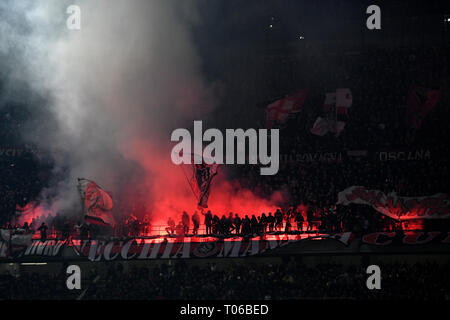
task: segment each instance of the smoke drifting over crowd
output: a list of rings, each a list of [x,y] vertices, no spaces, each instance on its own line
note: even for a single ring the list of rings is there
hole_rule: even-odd
[[[79,202],[76,186],[76,177],[84,177],[94,180],[106,190],[111,191],[115,200],[127,206],[123,211],[136,210],[135,205],[141,203],[154,220],[165,220],[168,215],[178,215],[184,210],[196,210],[196,201],[181,170],[172,164],[170,157],[170,132],[176,128],[189,126],[194,119],[206,120],[218,102],[212,86],[203,79],[201,61],[192,38],[191,29],[200,20],[197,1],[121,1],[112,3],[105,0],[89,1],[35,1],[1,1],[0,43],[1,67],[7,99],[31,103],[32,115],[24,130],[24,140],[51,154],[54,159],[54,175],[63,178],[55,181],[47,190],[42,190],[42,203],[55,211],[74,210]],[[214,183],[209,206],[220,214],[234,211],[253,213],[274,209],[273,200],[281,200],[281,194],[274,194],[272,201],[259,199],[249,191],[243,190],[234,182],[227,182],[223,171]],[[81,9],[81,30],[68,30],[66,26],[67,6],[77,4]]]

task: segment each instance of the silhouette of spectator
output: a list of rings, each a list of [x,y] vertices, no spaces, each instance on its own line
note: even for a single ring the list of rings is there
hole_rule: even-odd
[[[277,209],[274,216],[275,218],[275,230],[280,231],[278,230],[282,228],[283,220],[283,215],[280,209]]]
[[[195,236],[198,232],[198,231],[200,224],[200,217],[197,212],[198,211],[195,211],[192,217],[192,221],[194,226],[193,229],[193,233]]]
[[[300,210],[296,213],[295,220],[296,224],[297,222],[297,230],[299,231],[303,231],[303,225],[304,219],[301,211]]]
[[[236,235],[237,234],[240,234],[242,221],[238,214],[235,214],[233,221],[234,226],[235,230]]]
[[[269,214],[266,219],[269,227],[269,232],[273,232],[274,230],[275,218],[270,211]]]
[[[184,234],[188,234],[189,232],[190,223],[190,219],[188,213],[185,211],[184,210],[182,216],[182,220],[183,230]]]
[[[313,229],[314,210],[315,209],[311,206],[309,206],[307,212],[307,223],[308,221],[307,231],[312,231]]]
[[[206,213],[201,212],[205,216],[204,221],[206,229],[206,234],[208,235],[212,233],[212,221],[213,217],[212,216],[211,211],[208,210]]]
[[[41,241],[44,242],[46,241],[47,237],[47,232],[48,228],[46,224],[44,223],[46,222],[42,222],[41,226],[37,229],[40,231]]]
[[[167,222],[168,226],[167,228],[166,226],[166,231],[169,235],[173,235],[175,232],[175,221],[170,217],[169,217]]]

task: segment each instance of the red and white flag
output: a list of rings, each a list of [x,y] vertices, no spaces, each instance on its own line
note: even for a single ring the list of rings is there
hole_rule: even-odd
[[[286,98],[292,102],[292,111],[290,112],[294,113],[299,112],[303,106],[306,99],[307,94],[309,90],[310,89],[302,89],[300,90],[299,90],[290,94],[290,95]]]
[[[93,181],[79,177],[78,182],[78,187],[80,194],[82,200],[85,213],[85,222],[98,225],[112,227],[115,223],[114,219],[111,213],[111,209],[113,208],[113,202],[111,196],[105,191],[101,188]]]
[[[430,196],[412,197],[397,196],[396,192],[385,193],[379,190],[369,190],[362,186],[351,186],[338,193],[338,199],[337,204],[345,205],[354,204],[361,204],[370,206],[379,212],[390,217],[398,220],[421,219],[450,219],[450,195],[442,193],[435,194]]]
[[[347,111],[352,105],[352,95],[350,89],[346,88],[340,88],[333,92],[329,92],[325,94],[325,100],[323,105],[324,117],[318,117],[310,131],[311,133],[319,136],[323,136],[330,132],[334,133],[337,138],[344,128],[346,123]]]
[[[349,88],[342,88],[340,89],[336,89],[336,114],[347,115],[348,111],[348,110],[352,105],[352,94]]]
[[[267,106],[266,111],[266,128],[272,128],[276,124],[284,124],[287,120],[290,114],[299,112],[303,106],[309,89],[302,89],[290,94],[286,97],[273,102]]]
[[[328,120],[320,117],[318,117],[315,122],[311,130],[309,131],[313,134],[320,136],[324,136],[329,131],[329,127]]]
[[[329,132],[334,133],[337,138],[345,127],[345,122],[339,121],[337,121],[333,119],[326,119],[319,117],[318,117],[315,122],[311,130],[310,131],[311,133],[319,136],[323,136],[327,134]]]

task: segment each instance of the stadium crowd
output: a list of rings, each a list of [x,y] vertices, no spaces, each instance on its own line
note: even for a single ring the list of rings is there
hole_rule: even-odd
[[[293,206],[285,210],[278,209],[274,212],[263,213],[259,216],[254,215],[241,217],[238,213],[219,216],[208,211],[204,215],[203,222],[201,216],[196,212],[191,216],[185,211],[177,224],[170,216],[165,227],[165,233],[161,233],[161,226],[155,226],[156,230],[145,220],[135,219],[127,219],[123,222],[118,224],[106,234],[121,238],[140,236],[214,236],[218,237],[251,236],[266,234],[322,232],[335,233],[351,231],[357,234],[383,230],[392,231],[400,231],[404,229],[403,224],[380,214],[374,214],[366,208],[357,207],[353,212],[342,206],[333,205],[327,208],[300,207],[295,210]],[[42,241],[49,239],[86,239],[105,236],[104,228],[67,219],[59,215],[53,216],[50,215],[34,218],[29,225],[27,221],[22,225],[14,225],[9,223],[1,227],[5,229],[13,229],[17,232],[39,234]],[[417,229],[424,230],[423,225],[416,225]]]
[[[213,212],[211,217],[196,216],[180,218],[180,222],[168,221],[167,231],[171,234],[198,234],[201,224],[206,225],[206,234],[255,233],[263,231],[303,231],[313,228],[336,232],[357,230],[398,229],[402,226],[370,209],[359,207],[335,207],[337,193],[350,186],[359,185],[387,193],[394,192],[402,196],[425,196],[437,193],[448,193],[449,168],[446,153],[449,132],[446,87],[449,83],[447,65],[448,49],[419,47],[398,49],[365,49],[355,52],[330,52],[307,50],[303,53],[289,54],[232,55],[223,65],[238,67],[221,70],[228,92],[223,103],[243,108],[217,108],[222,123],[216,127],[228,126],[227,121],[243,121],[242,126],[254,126],[256,118],[264,118],[264,109],[244,108],[249,105],[258,105],[258,101],[275,97],[303,88],[310,89],[305,103],[300,112],[290,117],[281,130],[280,143],[281,165],[277,175],[261,177],[257,166],[239,166],[230,176],[259,196],[269,198],[274,191],[284,190],[291,198],[281,209],[282,225],[276,217],[280,212],[265,212],[237,213]],[[26,161],[1,156],[0,169],[4,182],[0,186],[0,224],[4,227],[14,224],[15,205],[23,205],[39,197],[40,190],[47,185],[49,168],[40,168],[36,157],[28,157]],[[316,117],[322,115],[324,94],[340,87],[350,87],[353,97],[353,104],[349,111],[345,128],[338,138],[331,134],[322,137],[311,134],[310,130]],[[420,129],[411,129],[405,122],[406,104],[409,87],[416,84],[425,87],[441,88],[438,104],[424,120]],[[35,231],[45,222],[51,234],[66,234],[75,231],[79,221],[62,222],[59,216],[41,216],[30,224]],[[137,213],[138,218],[127,218],[120,222],[116,234],[122,236],[148,233],[150,222]],[[423,150],[428,152],[425,158],[405,160],[388,160],[380,158],[380,151],[407,151]],[[19,139],[17,129],[21,124],[16,115],[13,121],[3,123],[1,132],[10,142]],[[339,153],[339,157],[318,159],[300,157],[306,153]],[[351,151],[357,151],[358,156],[349,156]]]
[[[164,263],[159,266],[131,267],[127,270],[120,264],[110,263],[106,272],[101,272],[92,267],[87,278],[83,283],[84,290],[69,291],[65,286],[66,276],[64,272],[41,274],[22,272],[15,276],[8,274],[1,275],[0,287],[0,299],[74,299],[78,297],[82,299],[104,299],[108,300],[123,299],[135,300],[148,299],[191,299],[195,300],[214,299],[230,299],[235,300],[262,299],[348,299],[363,300],[370,299],[450,300],[450,278],[448,272],[449,265],[438,265],[434,263],[396,264],[383,265],[383,276],[381,282],[382,290],[368,290],[366,286],[367,274],[362,267],[327,264],[321,264],[314,267],[307,267],[299,261],[286,259],[282,264],[258,263],[238,264],[220,269],[214,262],[203,266],[181,261],[171,265]]]
[[[410,47],[404,43],[395,48],[362,46],[354,49],[317,47],[304,41],[304,45],[293,50],[256,50],[252,43],[244,50],[221,50],[220,54],[212,55],[207,61],[216,60],[214,74],[204,77],[215,80],[223,93],[215,97],[219,101],[211,116],[213,128],[264,128],[266,106],[275,100],[303,88],[309,89],[304,105],[285,122],[280,124],[280,170],[275,176],[261,176],[258,166],[247,165],[235,166],[228,175],[259,196],[268,200],[276,190],[289,195],[288,202],[274,212],[188,212],[180,212],[180,217],[169,219],[163,228],[164,236],[207,234],[221,237],[278,232],[345,232],[397,231],[405,228],[437,231],[436,227],[449,231],[449,221],[440,221],[436,224],[407,226],[383,215],[368,206],[336,206],[337,193],[351,186],[362,186],[387,193],[394,192],[402,196],[427,196],[439,193],[449,193],[448,137],[450,133],[448,46]],[[325,264],[308,267],[294,256],[281,263],[254,263],[247,261],[227,268],[186,262],[151,264],[141,267],[130,264],[128,269],[120,263],[108,263],[107,272],[96,271],[96,266],[90,264],[90,275],[83,279],[83,290],[67,291],[65,265],[60,272],[41,274],[24,271],[0,274],[0,299],[234,299],[379,299],[450,300],[450,264],[383,264],[382,290],[368,290],[366,285],[367,273],[363,267]],[[0,117],[0,226],[6,229],[21,229],[25,232],[37,232],[42,240],[50,238],[90,237],[98,231],[73,218],[45,213],[27,222],[18,224],[16,209],[38,199],[51,183],[57,184],[59,177],[53,174],[67,174],[29,152],[23,146],[23,134],[33,112],[24,107],[2,99]],[[352,104],[345,119],[345,127],[339,135],[316,136],[310,132],[317,117],[325,117],[323,106],[326,93],[333,92],[338,88],[349,88],[352,93]],[[418,129],[405,122],[409,91],[415,87],[440,90],[439,100]],[[113,233],[117,238],[151,233],[152,224],[136,211],[136,217],[122,217]],[[381,152],[414,152],[426,150],[427,156],[409,159],[381,158]],[[4,151],[13,146],[26,151],[12,155]],[[305,154],[319,155],[330,154],[337,155],[330,157],[304,157]],[[402,22],[402,28],[413,28],[412,23]],[[0,95],[8,88],[0,82]],[[205,62],[198,69],[208,69]],[[425,32],[416,36],[426,38]]]

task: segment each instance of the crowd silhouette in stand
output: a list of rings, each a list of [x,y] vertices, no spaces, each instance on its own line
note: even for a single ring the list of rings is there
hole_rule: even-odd
[[[339,265],[329,263],[312,266],[307,266],[300,261],[287,259],[283,263],[265,262],[236,264],[220,268],[213,262],[201,265],[180,261],[174,264],[163,263],[156,265],[137,266],[133,265],[127,270],[123,265],[109,262],[102,267],[101,261],[96,263],[97,267],[91,268],[83,281],[82,287],[88,290],[67,290],[65,283],[67,277],[64,266],[60,272],[48,272],[41,274],[23,270],[17,275],[5,273],[0,275],[0,299],[75,299],[82,295],[82,299],[131,300],[154,299],[158,300],[171,299],[189,299],[193,300],[216,299],[230,299],[234,300],[249,299],[267,300],[292,299],[342,299],[365,300],[450,300],[450,281],[448,264],[439,265],[435,263],[404,263],[383,264],[382,290],[368,290],[366,286],[367,274],[364,267]]]

